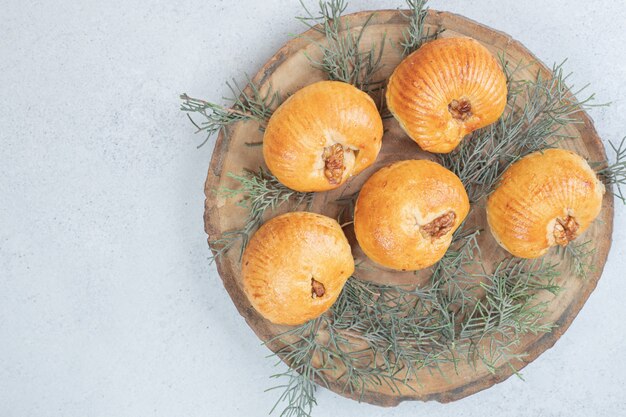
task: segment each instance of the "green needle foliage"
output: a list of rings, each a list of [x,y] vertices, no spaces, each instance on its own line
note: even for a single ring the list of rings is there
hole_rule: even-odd
[[[425,20],[428,13],[428,9],[426,6],[427,0],[407,0],[406,3],[410,12],[408,15],[401,12],[404,17],[408,19],[409,25],[407,29],[403,33],[403,41],[399,44],[402,48],[402,55],[406,56],[420,48],[424,43],[437,38],[444,29],[439,29],[431,34],[430,29],[426,29]]]
[[[265,94],[260,91],[260,87],[255,84],[247,77],[246,88],[241,88],[233,79],[232,83],[226,83],[232,94],[231,98],[223,98],[231,104],[226,106],[191,97],[186,94],[181,95],[181,110],[187,113],[188,118],[196,128],[196,133],[202,132],[206,135],[204,140],[198,147],[203,146],[215,133],[236,122],[252,120],[264,125],[269,119],[275,106],[279,104],[280,98],[278,93],[273,91],[271,85]],[[200,117],[201,121],[197,122],[192,118],[192,114]]]
[[[582,243],[578,243],[572,242],[565,247],[557,246],[557,251],[563,260],[568,260],[572,271],[580,278],[586,279],[590,273],[594,271],[594,264],[592,263],[592,259],[597,250],[590,239]]]
[[[374,81],[373,76],[382,66],[381,61],[385,43],[384,36],[377,48],[374,44],[368,49],[362,52],[361,47],[362,38],[374,14],[372,14],[358,31],[353,30],[341,20],[341,16],[347,7],[347,2],[343,0],[334,0],[324,1],[320,0],[318,14],[314,14],[300,1],[306,15],[298,19],[310,28],[324,34],[325,38],[324,42],[313,41],[319,48],[321,52],[321,59],[316,59],[308,57],[312,64],[326,73],[330,80],[342,81],[351,84],[364,91],[370,91],[373,86],[381,85],[382,81]]]
[[[516,352],[521,336],[551,331],[552,325],[544,321],[547,303],[535,299],[543,290],[556,294],[560,288],[554,283],[558,273],[553,264],[517,259],[503,261],[492,273],[482,271],[476,239],[478,231],[458,239],[453,249],[436,265],[428,288],[411,289],[373,283],[353,277],[349,279],[338,300],[327,314],[286,332],[270,342],[280,342],[283,347],[275,353],[291,367],[285,372],[274,376],[288,381],[279,400],[286,404],[285,411],[291,416],[308,416],[315,404],[313,381],[324,387],[334,386],[353,396],[362,396],[367,388],[385,385],[395,392],[419,382],[419,371],[440,372],[442,364],[455,364],[463,360],[471,364],[482,363],[493,373],[501,365],[524,357]],[[475,296],[475,288],[482,289],[484,296]],[[459,287],[459,283],[467,284],[467,288]]]
[[[258,172],[247,171],[240,175],[230,173],[226,174],[239,183],[239,187],[233,189],[225,187],[216,190],[217,194],[225,198],[241,197],[237,205],[246,209],[247,215],[244,225],[241,229],[234,230],[223,233],[219,238],[209,242],[210,246],[214,253],[211,262],[224,254],[239,241],[241,244],[239,258],[240,259],[253,233],[263,223],[263,217],[268,210],[272,211],[287,202],[293,203],[295,208],[305,205],[309,209],[312,202],[313,194],[294,191],[283,185],[270,173],[261,167]]]
[[[625,136],[617,146],[613,142],[609,142],[609,144],[615,154],[615,162],[604,168],[597,170],[598,174],[605,184],[610,185],[615,185],[618,191],[613,194],[620,199],[626,205],[626,197],[623,192],[622,186],[626,186],[626,138]]]

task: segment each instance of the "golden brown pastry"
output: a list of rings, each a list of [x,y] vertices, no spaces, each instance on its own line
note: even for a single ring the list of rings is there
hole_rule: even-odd
[[[382,121],[374,102],[366,93],[349,84],[335,81],[321,81],[303,88],[287,99],[273,114],[266,128],[263,141],[263,152],[266,164],[274,176],[287,187],[299,191],[325,191],[339,187],[350,177],[357,174],[374,162],[381,148],[383,131]]]
[[[453,173],[437,163],[426,160],[405,160],[381,169],[369,178],[360,191],[355,208],[354,225],[356,237],[362,249],[368,257],[380,265],[397,270],[419,270],[432,265],[441,259],[451,242],[453,234],[466,217],[470,206],[467,194],[459,178]]]
[[[599,180],[596,174],[582,157],[570,151],[559,149],[553,149],[531,154],[511,165],[504,173],[497,188],[490,196],[487,203],[487,218],[492,234],[501,246],[515,256],[523,258],[534,258],[544,255],[550,247],[557,245],[565,246],[585,231],[600,212],[605,187]]]
[[[507,100],[506,78],[499,64],[486,48],[478,42],[469,38],[442,38],[425,44],[402,61],[395,70],[389,79],[386,95],[387,105],[404,130],[423,150],[436,153],[449,153],[459,144],[463,137],[475,130],[495,122],[504,111]]]
[[[291,212],[269,220],[252,237],[245,251],[242,261],[242,275],[244,291],[254,308],[266,319],[277,324],[295,325],[303,323],[320,315],[330,308],[339,295],[345,283],[354,271],[354,262],[349,244],[339,224],[329,217],[307,212]]]

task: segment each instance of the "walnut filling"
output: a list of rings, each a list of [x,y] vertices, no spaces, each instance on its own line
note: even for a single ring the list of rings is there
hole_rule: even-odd
[[[429,237],[433,239],[439,238],[443,236],[451,230],[455,223],[456,215],[453,211],[449,211],[425,225],[421,226],[421,231],[423,235]]]
[[[317,281],[313,278],[311,278],[312,296],[312,298],[316,298],[321,297],[325,294],[325,290],[324,286],[321,282]]]
[[[472,116],[472,107],[470,101],[466,98],[462,98],[458,100],[454,99],[449,103],[448,108],[449,111],[454,118],[461,121],[465,121],[467,119]]]
[[[344,160],[344,149],[342,145],[338,143],[325,148],[322,157],[325,163],[324,173],[330,184],[340,184],[345,169]]]
[[[554,228],[554,235],[555,241],[558,245],[563,246],[567,246],[568,243],[576,238],[576,233],[580,227],[573,217],[568,215],[565,219],[557,218]]]

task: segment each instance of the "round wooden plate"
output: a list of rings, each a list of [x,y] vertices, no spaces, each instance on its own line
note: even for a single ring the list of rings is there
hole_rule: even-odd
[[[264,165],[261,147],[248,147],[244,143],[262,141],[262,136],[257,123],[249,122],[234,124],[219,135],[212,158],[205,187],[206,199],[205,228],[210,240],[218,239],[224,231],[241,228],[247,213],[236,205],[236,201],[221,198],[213,191],[221,186],[236,187],[236,183],[226,176],[227,172],[240,173],[245,169],[255,170]],[[613,216],[613,198],[608,192],[604,199],[601,215],[585,234],[584,239],[593,239],[596,249],[592,262],[596,267],[587,279],[576,278],[565,265],[559,283],[565,290],[555,297],[546,295],[550,307],[547,319],[555,323],[557,327],[550,333],[525,336],[517,348],[517,352],[527,352],[526,358],[513,362],[515,369],[520,369],[554,344],[569,326],[595,287],[604,266],[611,243]],[[330,388],[340,394],[382,406],[394,406],[405,400],[436,400],[442,402],[454,401],[489,387],[511,376],[514,370],[507,364],[501,364],[492,374],[483,366],[472,367],[462,362],[455,371],[452,365],[443,365],[444,376],[424,370],[418,383],[413,383],[411,388],[400,386],[400,392],[395,392],[385,385],[367,388],[363,396],[342,391],[342,384],[331,384]],[[266,90],[270,85],[284,97],[309,84],[326,78],[324,73],[312,67],[306,55],[315,58],[319,56],[319,49],[313,42],[323,42],[323,35],[310,29],[304,36],[291,40],[266,63],[252,80]],[[518,78],[531,79],[540,71],[547,77],[551,72],[527,49],[509,36],[460,16],[444,12],[430,11],[426,21],[432,31],[438,28],[446,29],[442,37],[469,36],[481,42],[495,55],[504,53],[511,63],[523,62],[529,64],[523,71],[517,73]],[[406,136],[394,119],[386,119],[382,150],[376,164],[337,190],[316,194],[312,210],[336,218],[338,207],[333,203],[338,197],[356,192],[368,177],[379,168],[396,160],[427,158],[431,157]],[[382,60],[385,66],[377,73],[379,79],[386,79],[401,60],[401,53],[397,46],[407,25],[407,19],[397,10],[368,11],[344,16],[350,28],[358,30],[371,14],[375,13],[360,44],[367,48],[374,43],[379,43],[385,33],[387,40]],[[238,251],[236,247],[217,260],[217,268],[227,290],[240,313],[262,341],[266,341],[288,329],[266,321],[253,309],[242,290]],[[604,149],[591,120],[583,111],[575,116],[582,122],[564,127],[564,132],[576,138],[564,142],[564,147],[574,150],[591,161],[607,161]],[[403,283],[423,280],[424,276],[384,271],[370,264],[371,268],[359,269],[359,278],[389,283]],[[506,256],[486,230],[481,235],[481,246],[483,257],[498,261]],[[474,221],[480,225],[484,222],[484,208],[478,207],[474,209]],[[367,261],[355,242],[353,247],[356,260]],[[271,349],[276,350],[279,346],[269,344]],[[346,234],[354,241],[348,229]]]

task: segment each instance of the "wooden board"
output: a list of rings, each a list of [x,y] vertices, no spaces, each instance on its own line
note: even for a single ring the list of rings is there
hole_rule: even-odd
[[[243,143],[261,141],[263,136],[255,122],[235,124],[219,135],[210,165],[205,188],[206,198],[205,227],[210,241],[217,238],[224,232],[242,227],[247,212],[235,205],[236,201],[219,198],[213,191],[223,185],[233,187],[237,185],[225,175],[229,172],[240,173],[246,168],[255,170],[264,165],[261,147],[248,147]],[[521,340],[518,351],[528,353],[524,360],[512,364],[519,370],[553,345],[570,325],[595,287],[604,266],[611,243],[613,216],[613,197],[607,192],[600,217],[585,234],[584,239],[593,239],[597,250],[592,261],[596,268],[585,281],[574,276],[566,268],[558,283],[566,290],[550,300],[550,310],[547,318],[558,325],[552,332],[540,335],[528,335]],[[386,386],[369,387],[361,400],[377,405],[394,406],[405,400],[436,400],[442,402],[454,401],[489,387],[511,376],[513,370],[504,363],[493,374],[480,365],[475,369],[462,362],[456,373],[451,365],[444,369],[446,376],[424,372],[420,384],[414,384],[413,389],[400,387],[401,393],[394,392]],[[304,36],[290,41],[273,56],[254,77],[255,82],[266,88],[271,84],[284,97],[307,85],[325,78],[324,74],[311,66],[305,55],[319,57],[319,51],[312,41],[323,41],[322,34],[309,30]],[[484,44],[494,54],[506,53],[509,62],[521,62],[532,64],[518,74],[520,78],[533,78],[539,70],[549,76],[549,70],[521,44],[507,35],[460,16],[444,12],[430,11],[427,20],[433,31],[436,27],[445,28],[442,37],[470,36]],[[397,160],[430,157],[405,135],[395,120],[385,119],[385,132],[381,154],[374,165],[339,189],[316,195],[313,210],[334,217],[338,208],[331,203],[339,197],[356,191],[371,174],[381,167]],[[234,249],[217,261],[218,271],[228,292],[240,313],[261,340],[265,341],[285,331],[288,327],[274,325],[262,318],[251,306],[242,290],[238,250]],[[380,70],[378,78],[387,78],[401,60],[401,55],[397,45],[407,24],[406,19],[396,10],[377,11],[361,42],[368,47],[386,35],[388,40],[383,55],[384,67]],[[564,146],[577,152],[591,161],[606,161],[604,148],[587,114],[581,112],[576,115],[582,123],[564,127],[565,132],[577,138],[566,142]],[[374,269],[364,274],[359,271],[359,278],[390,283],[411,282],[424,280],[425,275],[415,276],[411,273],[392,273],[370,265]],[[482,233],[480,242],[484,258],[499,260],[506,256],[487,231]],[[367,11],[345,16],[351,28],[358,29],[372,12]],[[348,229],[347,233],[353,244],[355,259],[366,260]],[[484,208],[477,208],[473,220],[481,225],[484,221]],[[329,388],[351,398],[338,383]]]

